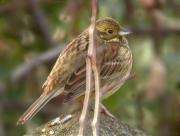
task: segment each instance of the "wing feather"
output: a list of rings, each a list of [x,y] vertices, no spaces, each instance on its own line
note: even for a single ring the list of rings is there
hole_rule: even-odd
[[[47,94],[56,89],[56,88],[60,88],[64,86],[64,85],[68,79],[73,73],[75,71],[82,65],[84,65],[85,61],[85,58],[88,45],[88,31],[86,30],[82,33],[73,41],[66,47],[60,55],[56,62],[47,79],[43,85],[44,91]],[[80,63],[77,62],[82,62]]]
[[[128,67],[130,66],[130,63],[132,63],[132,57],[130,49],[125,47],[121,48],[119,46],[118,50],[116,49],[112,52],[109,50],[104,52],[104,54],[105,54],[100,63],[101,64],[100,69],[100,75],[101,85],[105,84],[107,82],[114,80],[119,77],[124,75],[125,73],[130,72]],[[65,102],[66,102],[70,101],[82,95],[84,95],[86,84],[86,66],[84,63],[84,65],[72,74],[65,86],[65,90],[67,93],[67,97],[66,95]],[[106,53],[111,53],[111,55],[109,54]]]

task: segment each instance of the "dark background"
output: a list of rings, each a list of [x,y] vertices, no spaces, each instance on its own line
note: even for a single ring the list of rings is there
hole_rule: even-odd
[[[29,122],[25,125],[20,127],[15,125],[17,120],[20,116],[35,99],[40,95],[42,91],[41,87],[54,63],[59,53],[65,46],[68,43],[79,34],[90,24],[91,10],[91,2],[87,0],[0,0],[0,136],[19,136],[41,124],[57,116],[61,109],[58,103],[60,100],[57,98],[51,102]],[[133,70],[135,74],[134,78],[126,83],[118,92],[104,102],[112,113],[121,120],[128,123],[129,125],[143,129],[149,134],[153,136],[180,136],[180,0],[99,0],[99,18],[108,16],[116,19],[123,26],[132,30],[133,34],[128,37],[130,46],[134,56],[134,65]]]

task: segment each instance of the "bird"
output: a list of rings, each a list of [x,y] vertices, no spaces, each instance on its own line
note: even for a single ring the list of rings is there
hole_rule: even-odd
[[[36,113],[40,111],[40,109],[44,107],[50,100],[59,95],[63,95],[63,103],[67,103],[71,101],[78,101],[79,97],[84,97],[86,88],[86,62],[87,52],[89,45],[89,27],[84,31],[65,47],[65,49],[61,52],[54,65],[42,87],[43,88],[43,92],[40,96],[26,111],[19,119],[17,122],[18,125],[22,125],[34,117]],[[95,33],[96,53],[97,67],[98,69],[100,82],[102,87],[113,81],[123,78],[131,74],[133,60],[132,53],[127,40],[125,36],[131,33],[131,32],[122,27],[119,22],[112,18],[108,17],[106,17],[96,20],[95,27]],[[105,98],[111,96],[115,91],[109,90],[103,97]],[[94,92],[92,89],[92,93]]]

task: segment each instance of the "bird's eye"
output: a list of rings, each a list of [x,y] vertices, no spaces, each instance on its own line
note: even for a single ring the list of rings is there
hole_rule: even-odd
[[[112,28],[111,30],[110,28],[108,31],[109,34],[112,34],[113,32]]]

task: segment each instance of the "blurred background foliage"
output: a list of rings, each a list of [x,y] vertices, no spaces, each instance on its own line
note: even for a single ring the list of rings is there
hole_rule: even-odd
[[[90,0],[0,0],[0,136],[18,136],[31,129],[57,116],[60,111],[59,101],[58,97],[51,101],[42,111],[38,113],[36,117],[25,125],[16,127],[16,121],[32,102],[39,96],[42,91],[41,87],[54,63],[59,53],[65,46],[68,43],[86,28],[90,24],[91,8],[91,4]],[[99,0],[99,18],[107,16],[112,17],[119,21],[121,25],[132,30],[133,34],[128,37],[130,46],[134,56],[134,66],[133,70],[135,77],[129,81],[116,93],[104,102],[107,107],[114,115],[132,126],[140,128],[144,130],[149,134],[153,136],[180,136],[180,42],[180,0]]]

